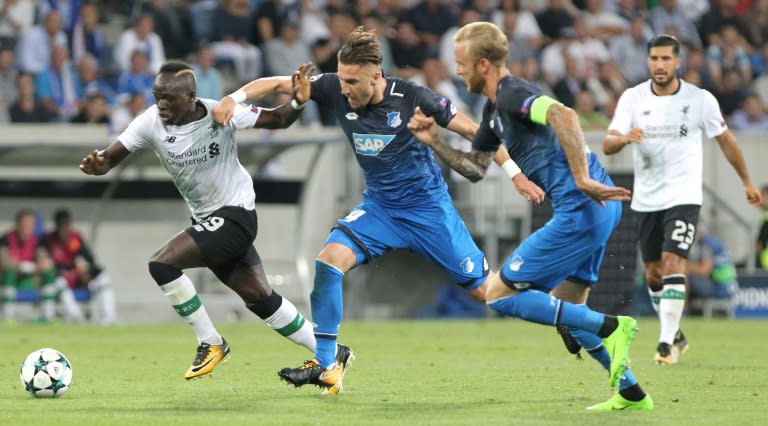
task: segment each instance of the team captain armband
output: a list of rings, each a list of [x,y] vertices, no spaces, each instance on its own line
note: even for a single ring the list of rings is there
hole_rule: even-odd
[[[537,124],[543,125],[547,125],[547,118],[546,120],[548,109],[554,104],[560,104],[557,100],[545,95],[535,97],[530,107],[530,120]]]

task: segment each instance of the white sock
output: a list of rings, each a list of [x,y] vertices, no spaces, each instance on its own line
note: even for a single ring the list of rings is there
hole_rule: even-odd
[[[6,320],[13,320],[15,312],[16,287],[9,285],[5,285],[7,286],[3,286],[3,318]]]
[[[685,304],[686,291],[685,284],[668,284],[664,286],[659,303],[659,312],[661,325],[659,341],[664,343],[673,344],[675,335],[679,328]]]
[[[99,314],[98,319],[99,323],[105,325],[114,324],[116,321],[116,305],[114,293],[110,285],[108,275],[102,271],[99,275],[92,279],[89,285],[92,295],[92,305]]]
[[[65,318],[69,321],[79,322],[83,320],[84,316],[75,298],[72,290],[65,279],[59,276],[56,280],[55,287],[58,293],[58,298],[64,310]]]
[[[49,283],[40,285],[40,304],[41,308],[42,318],[46,320],[52,320],[55,315],[55,305],[57,289],[55,283]]]
[[[163,291],[177,312],[194,330],[200,343],[206,343],[216,345],[222,344],[223,340],[220,335],[216,330],[202,303],[197,294],[193,284],[189,278],[183,273],[180,277],[166,284],[159,286]]]
[[[304,318],[297,310],[295,306],[287,299],[283,297],[281,305],[276,312],[264,320],[271,328],[291,341],[306,348],[314,354],[316,345],[313,329],[311,323]]]
[[[663,289],[656,291],[653,291],[649,286],[648,288],[648,292],[652,306],[657,315],[659,314],[659,303]]]

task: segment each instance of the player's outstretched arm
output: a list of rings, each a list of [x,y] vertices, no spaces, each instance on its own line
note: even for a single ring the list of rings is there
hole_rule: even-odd
[[[220,101],[212,110],[214,120],[222,125],[227,126],[234,113],[234,107],[236,103],[244,103],[250,100],[260,99],[275,93],[292,93],[292,76],[274,76],[260,78],[249,82],[233,93],[224,97]],[[301,66],[312,65],[310,64],[305,64]]]
[[[120,141],[116,141],[104,150],[93,150],[90,154],[83,158],[80,164],[80,169],[83,173],[91,175],[103,175],[116,166],[125,158],[130,154],[130,153]]]
[[[586,158],[586,143],[577,115],[574,110],[558,103],[553,103],[548,108],[546,115],[547,123],[554,129],[560,143],[567,158],[571,172],[578,188],[599,203],[605,205],[604,200],[614,200],[627,201],[630,197],[630,191],[621,187],[610,187],[592,179],[589,174]]]
[[[753,205],[759,206],[761,202],[761,191],[752,183],[742,151],[731,130],[726,130],[716,138],[723,153],[742,181],[748,202]]]
[[[409,121],[408,127],[417,139],[426,145],[430,146],[437,155],[450,167],[471,181],[476,182],[483,178],[496,152],[488,151],[489,152],[473,150],[469,152],[465,152],[454,149],[439,137],[437,129],[438,125],[432,117],[427,117],[418,106],[413,115]]]
[[[300,66],[298,70],[291,76],[293,98],[291,102],[272,109],[263,109],[256,122],[254,127],[272,129],[285,128],[291,125],[300,115],[305,103],[309,101],[311,96],[311,83],[310,78],[315,68],[312,63],[307,63]]]
[[[607,155],[611,155],[619,152],[626,146],[632,143],[640,143],[644,135],[642,129],[638,128],[633,128],[626,136],[615,130],[609,129],[603,141],[603,152]]]
[[[510,157],[506,149],[503,145],[499,147],[493,159],[509,176],[518,192],[528,200],[540,204],[544,199],[544,191],[537,185],[528,179],[513,160]],[[464,113],[458,112],[448,124],[446,128],[462,136],[467,140],[472,141],[479,128],[478,124]]]

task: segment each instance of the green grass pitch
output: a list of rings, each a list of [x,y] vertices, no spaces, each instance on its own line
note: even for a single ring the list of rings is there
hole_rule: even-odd
[[[279,381],[276,372],[281,367],[298,365],[311,354],[281,338],[261,323],[221,324],[218,329],[232,345],[232,357],[210,377],[188,382],[182,376],[194,356],[195,340],[192,331],[184,324],[128,326],[105,328],[86,326],[19,326],[0,329],[4,351],[0,361],[0,425],[311,425],[315,424],[344,425],[386,424],[403,425],[545,425],[596,424],[623,425],[733,425],[764,424],[768,398],[768,345],[766,341],[766,321],[684,319],[684,329],[691,345],[678,366],[661,368],[652,363],[659,323],[648,318],[640,321],[641,330],[631,350],[632,366],[643,387],[653,396],[657,408],[651,412],[587,413],[584,407],[610,398],[606,375],[590,357],[579,363],[565,350],[554,329],[513,320],[344,322],[341,340],[354,348],[357,358],[346,377],[344,393],[336,397],[322,396],[316,387],[295,388]],[[58,400],[36,399],[22,390],[18,377],[19,365],[30,351],[47,346],[61,350],[75,366],[72,388]]]

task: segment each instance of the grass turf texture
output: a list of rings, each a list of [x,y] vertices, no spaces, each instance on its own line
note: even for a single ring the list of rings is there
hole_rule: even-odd
[[[223,324],[218,328],[232,345],[232,359],[218,367],[212,377],[186,382],[182,376],[195,355],[195,339],[190,329],[184,324],[113,327],[25,325],[0,329],[5,352],[0,362],[0,425],[256,424],[261,425],[325,424],[334,425],[389,424],[469,424],[617,424],[648,425],[671,424],[765,424],[764,411],[768,404],[768,372],[765,337],[766,322],[684,319],[684,330],[692,347],[678,366],[662,367],[652,364],[659,322],[648,319],[640,321],[640,331],[631,350],[632,366],[643,387],[652,394],[657,406],[653,412],[590,413],[584,407],[610,398],[606,374],[587,354],[583,363],[567,353],[553,328],[511,320],[423,322],[345,322],[342,327],[343,342],[350,344],[358,356],[345,380],[345,392],[337,397],[321,396],[317,387],[296,388],[280,382],[275,372],[284,366],[297,366],[311,354],[281,338],[261,323]],[[75,366],[72,388],[59,399],[35,399],[22,390],[18,379],[19,365],[30,351],[46,346],[61,350]]]

